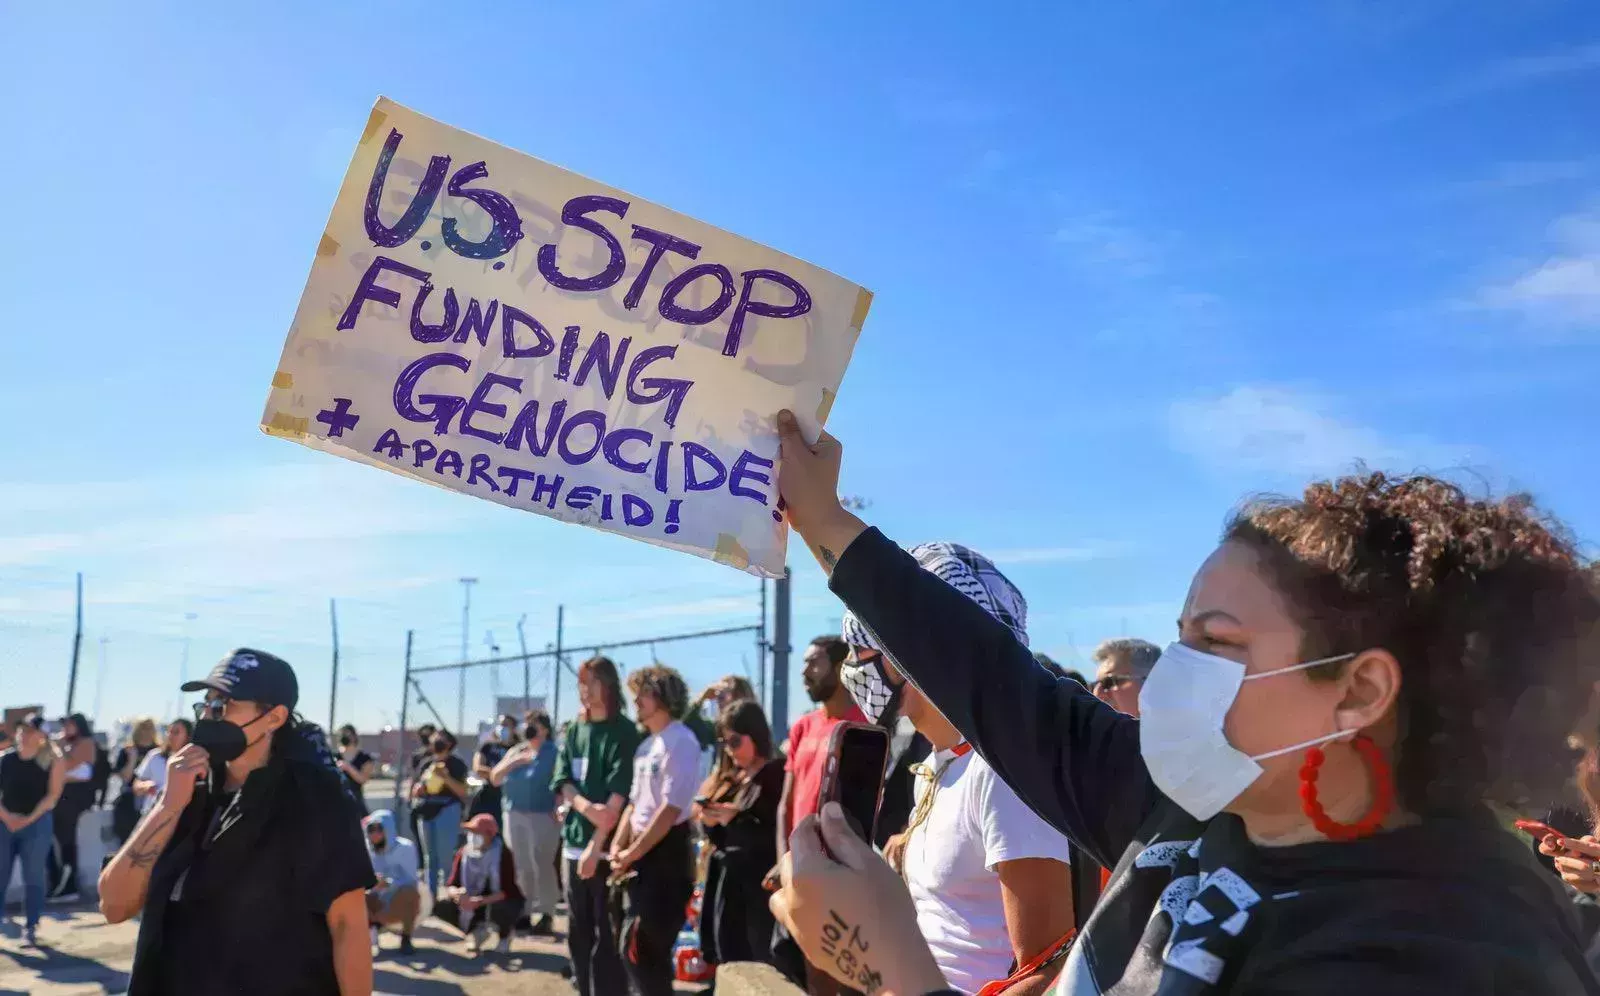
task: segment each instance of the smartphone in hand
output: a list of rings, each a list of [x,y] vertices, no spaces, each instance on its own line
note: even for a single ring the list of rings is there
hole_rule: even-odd
[[[832,733],[820,793],[820,803],[838,802],[854,830],[871,845],[874,838],[876,820],[888,766],[890,742],[887,731],[874,725],[847,722],[837,725]]]
[[[1514,826],[1519,830],[1529,834],[1537,839],[1542,840],[1546,837],[1554,837],[1564,839],[1566,835],[1542,822],[1530,820],[1519,820],[1514,821]]]

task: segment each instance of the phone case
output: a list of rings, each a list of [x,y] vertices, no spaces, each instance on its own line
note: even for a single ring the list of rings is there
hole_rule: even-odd
[[[840,799],[839,760],[844,737],[852,730],[865,730],[882,739],[884,745],[885,769],[886,775],[889,750],[889,738],[887,732],[877,726],[865,723],[843,722],[836,726],[830,735],[825,765],[819,796],[819,806]],[[881,806],[885,778],[880,776],[870,824],[864,827],[857,826],[854,814],[846,813],[854,829],[870,844],[875,839],[877,812]]]

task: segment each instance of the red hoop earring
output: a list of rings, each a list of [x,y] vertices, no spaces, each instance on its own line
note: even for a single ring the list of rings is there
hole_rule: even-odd
[[[1368,811],[1357,821],[1349,824],[1337,822],[1327,815],[1319,801],[1316,783],[1325,755],[1321,747],[1310,747],[1300,772],[1302,809],[1317,830],[1331,841],[1349,841],[1374,834],[1393,808],[1395,788],[1389,764],[1376,744],[1364,734],[1358,734],[1352,741],[1352,745],[1362,756],[1371,772],[1373,799]]]

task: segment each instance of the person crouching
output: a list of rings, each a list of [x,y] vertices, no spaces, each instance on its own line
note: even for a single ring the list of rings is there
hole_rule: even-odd
[[[517,884],[515,865],[511,851],[502,844],[493,815],[481,813],[464,823],[468,841],[457,852],[441,898],[434,906],[433,915],[466,933],[470,951],[475,954],[480,951],[491,923],[499,934],[498,953],[509,953],[512,934],[524,900]]]
[[[373,953],[378,953],[380,929],[387,926],[397,927],[401,934],[400,952],[405,955],[413,952],[412,931],[421,909],[418,883],[417,850],[414,842],[398,835],[395,815],[389,809],[378,809],[362,821],[377,884],[365,893]]]

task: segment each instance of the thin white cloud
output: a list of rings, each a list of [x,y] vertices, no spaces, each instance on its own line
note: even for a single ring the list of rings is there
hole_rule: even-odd
[[[1471,303],[1477,307],[1515,314],[1537,328],[1567,332],[1600,330],[1600,211],[1568,215],[1558,219],[1549,227],[1547,256],[1527,265],[1516,276],[1483,288]]]
[[[995,563],[1004,565],[1073,562],[1078,563],[1100,560],[1120,555],[1126,549],[1117,544],[1090,544],[1079,546],[1046,547],[985,551],[986,555]]]
[[[1390,438],[1374,429],[1342,417],[1331,400],[1294,392],[1282,386],[1240,386],[1221,396],[1175,402],[1169,411],[1169,427],[1174,447],[1208,466],[1255,473],[1301,476],[1341,473],[1363,464],[1380,469],[1405,470],[1459,466],[1469,455],[1464,448],[1442,446],[1427,440]]]
[[[1121,223],[1108,214],[1102,213],[1063,222],[1054,232],[1054,241],[1066,248],[1075,265],[1121,278],[1143,278],[1155,275],[1163,271],[1168,239],[1154,239],[1130,225]]]
[[[1497,165],[1478,178],[1446,184],[1432,191],[1432,196],[1444,200],[1480,197],[1561,184],[1577,183],[1593,176],[1600,165],[1600,159],[1562,159],[1506,162]]]
[[[1476,72],[1447,82],[1433,89],[1393,103],[1374,116],[1368,124],[1386,124],[1418,114],[1507,90],[1532,85],[1565,76],[1600,70],[1600,43],[1590,43],[1551,52],[1510,58],[1488,64]]]

